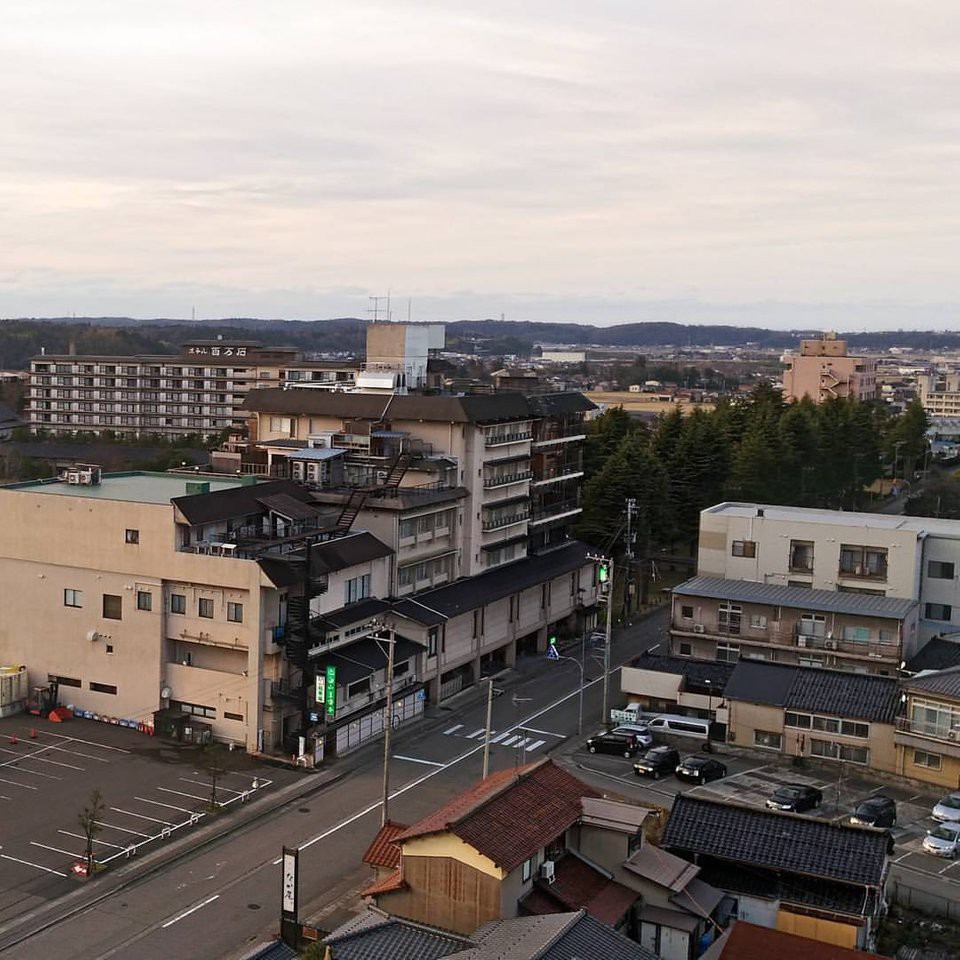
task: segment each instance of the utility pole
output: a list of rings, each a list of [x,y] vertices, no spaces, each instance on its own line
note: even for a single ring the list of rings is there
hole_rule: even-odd
[[[394,654],[396,638],[395,628],[392,624],[376,624],[381,630],[385,625],[388,631],[387,645],[388,643],[386,678],[387,687],[384,717],[384,746],[382,782],[381,826],[385,825],[388,819],[389,787],[389,766],[393,721],[392,709],[393,705]]]
[[[606,726],[608,722],[610,652],[612,636],[612,622],[614,591],[614,561],[612,557],[588,554],[586,558],[598,563],[599,569],[599,586],[606,596],[606,622],[603,664],[603,697],[601,722]]]
[[[493,676],[488,679],[488,689],[484,743],[483,756],[483,779],[487,778],[489,771],[489,761],[493,695],[494,684],[493,683]]]

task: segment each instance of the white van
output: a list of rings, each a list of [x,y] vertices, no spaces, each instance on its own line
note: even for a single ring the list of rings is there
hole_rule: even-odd
[[[647,725],[651,733],[663,736],[684,736],[705,740],[709,739],[710,721],[705,719],[675,715],[660,715],[650,720]]]

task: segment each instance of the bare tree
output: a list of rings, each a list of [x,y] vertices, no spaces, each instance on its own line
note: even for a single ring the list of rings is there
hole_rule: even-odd
[[[93,848],[95,836],[102,830],[102,823],[101,819],[106,809],[101,791],[97,788],[92,793],[88,804],[77,817],[85,838],[85,855],[87,876],[92,876],[94,869],[94,852]]]
[[[220,742],[211,742],[204,747],[202,753],[203,767],[210,780],[211,789],[209,801],[209,810],[216,811],[220,806],[217,791],[218,784],[223,775],[231,771],[235,765],[233,754],[229,751]]]

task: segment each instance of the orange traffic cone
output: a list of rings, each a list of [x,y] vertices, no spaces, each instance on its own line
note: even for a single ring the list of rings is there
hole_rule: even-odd
[[[36,729],[35,728],[31,728],[30,733],[30,738],[32,739],[36,739],[37,735]]]
[[[9,736],[9,743],[12,745],[16,745],[18,742],[18,738],[15,733]]]

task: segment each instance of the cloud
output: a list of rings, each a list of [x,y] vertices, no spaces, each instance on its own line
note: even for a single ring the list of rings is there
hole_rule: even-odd
[[[350,312],[338,290],[403,290],[453,317],[524,305],[550,319],[622,322],[642,309],[678,313],[670,319],[727,318],[734,305],[770,303],[770,324],[810,323],[804,304],[841,304],[899,325],[951,320],[960,296],[954,253],[960,230],[960,190],[954,177],[960,141],[960,11],[953,2],[733,0],[598,0],[593,4],[446,0],[289,1],[278,8],[256,0],[151,5],[110,0],[37,0],[0,9],[0,83],[6,106],[0,120],[0,237],[8,280],[0,289],[0,314],[43,314],[64,298],[80,313],[184,313],[183,285],[205,298],[209,313],[317,316]],[[528,302],[526,290],[550,291]]]

